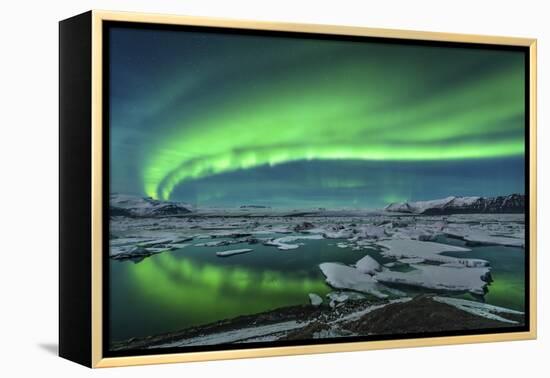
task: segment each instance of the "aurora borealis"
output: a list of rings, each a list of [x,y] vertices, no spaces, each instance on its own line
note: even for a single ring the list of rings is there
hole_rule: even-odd
[[[163,199],[176,199],[200,205],[236,206],[245,203],[259,203],[277,206],[353,206],[376,207],[395,200],[427,199],[450,195],[496,195],[524,191],[524,54],[518,51],[352,41],[196,31],[174,31],[115,27],[110,30],[110,100],[111,190]]]

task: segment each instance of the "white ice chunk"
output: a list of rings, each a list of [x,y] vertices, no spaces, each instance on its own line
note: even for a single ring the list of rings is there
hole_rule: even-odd
[[[479,231],[475,230],[471,230],[462,238],[466,241],[475,244],[498,245],[506,246],[524,248],[524,240],[516,238],[504,236],[500,236],[490,235],[486,233]]]
[[[356,263],[356,268],[359,272],[372,275],[382,270],[382,268],[380,264],[374,259],[370,256],[366,255]]]
[[[342,303],[346,301],[351,297],[349,295],[342,293],[332,292],[327,294],[327,296],[330,300],[329,305],[332,308],[334,308],[341,303]]]
[[[366,224],[357,228],[358,235],[362,238],[369,239],[380,239],[386,237],[386,235],[384,227]]]
[[[319,266],[326,278],[326,282],[334,288],[343,289],[348,289],[367,293],[375,296],[379,298],[385,298],[388,296],[382,292],[384,288],[383,285],[378,284],[376,280],[369,275],[361,273],[355,268],[337,263],[329,263],[321,263]]]
[[[476,225],[465,224],[462,219],[457,217],[457,222],[448,225],[443,231],[448,236],[462,239],[471,244],[488,245],[497,245],[524,248],[524,244],[525,234],[524,225],[507,220],[504,214],[494,219],[480,219],[480,224]]]
[[[195,244],[196,247],[215,247],[226,246],[231,244],[235,244],[241,242],[238,240],[215,240],[217,241],[212,241],[208,242]]]
[[[457,263],[469,267],[487,266],[489,262],[479,259],[464,259],[441,255],[440,254],[444,252],[466,252],[471,250],[467,248],[438,243],[406,239],[392,239],[394,240],[381,241],[376,244],[386,249],[382,251],[382,256],[393,257],[399,259],[409,259],[407,258],[423,259],[427,261],[442,263]]]
[[[299,248],[300,244],[290,244],[298,240],[314,240],[323,239],[322,235],[313,234],[315,235],[310,235],[288,236],[279,238],[265,242],[264,244],[270,246],[275,246],[281,250],[290,250]]]
[[[405,264],[416,264],[423,263],[425,260],[421,258],[402,258],[404,259],[399,259],[398,261]]]
[[[320,296],[314,293],[309,293],[309,297],[311,305],[316,306],[318,306],[322,304],[323,300]]]
[[[343,230],[333,231],[328,230],[323,233],[323,236],[328,239],[346,239],[351,237],[352,235],[352,230],[348,229],[341,229]]]
[[[487,278],[490,271],[488,267],[469,268],[463,267],[459,268],[455,267],[431,265],[419,265],[411,264],[412,270],[407,272],[387,271],[381,272],[375,275],[375,279],[380,282],[409,285],[413,286],[424,287],[430,289],[464,292],[471,292],[475,294],[484,295],[486,286],[488,285]]]
[[[216,252],[216,255],[220,257],[226,257],[234,255],[246,253],[254,251],[251,249],[234,249],[236,250],[232,250],[222,251]]]

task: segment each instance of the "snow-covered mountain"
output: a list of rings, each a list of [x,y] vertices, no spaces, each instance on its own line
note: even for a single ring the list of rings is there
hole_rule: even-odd
[[[452,196],[441,199],[426,201],[392,203],[384,208],[386,211],[417,214],[432,215],[439,215],[469,213],[523,213],[525,209],[525,195],[519,194],[512,194],[507,196],[487,197],[456,197]]]
[[[137,196],[122,194],[110,194],[110,216],[117,216],[140,217],[156,217],[191,213],[193,210],[192,206],[188,204],[179,202],[165,201],[156,200],[146,196],[146,198]]]

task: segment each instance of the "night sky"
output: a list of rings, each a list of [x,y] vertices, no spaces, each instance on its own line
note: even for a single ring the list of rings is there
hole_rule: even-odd
[[[455,195],[480,195],[487,196],[524,192],[524,54],[516,51],[438,47],[414,45],[201,32],[112,28],[110,34],[110,111],[111,191],[188,202],[198,206],[238,206],[244,204],[260,204],[278,207],[379,207],[394,201],[431,199]]]

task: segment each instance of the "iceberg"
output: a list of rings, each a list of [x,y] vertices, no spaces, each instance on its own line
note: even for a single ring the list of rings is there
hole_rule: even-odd
[[[222,251],[216,252],[216,255],[220,257],[226,257],[241,254],[248,253],[254,251],[251,249],[234,249],[236,250],[232,250]]]
[[[504,246],[524,248],[524,240],[522,239],[504,236],[489,235],[481,232],[477,232],[473,231],[466,234],[463,238],[468,244],[473,245],[500,245]]]
[[[263,244],[269,246],[274,246],[281,250],[290,250],[299,248],[300,244],[290,244],[298,240],[316,240],[324,238],[320,235],[314,234],[316,235],[310,235],[288,236],[279,238],[272,240],[267,241]]]
[[[395,239],[379,242],[376,244],[384,249],[381,252],[383,256],[397,258],[400,262],[404,259],[421,259],[427,261],[439,263],[455,263],[468,267],[489,266],[488,262],[481,259],[464,259],[441,255],[444,252],[466,252],[471,250],[467,248],[449,245],[440,243],[407,239]]]
[[[484,295],[488,284],[490,280],[490,268],[486,267],[461,268],[446,266],[411,264],[413,270],[406,272],[388,271],[380,272],[374,276],[377,281],[392,284],[400,284],[421,287],[438,290],[462,292],[469,292],[479,295]]]
[[[389,296],[382,292],[385,288],[384,286],[379,284],[371,275],[360,273],[357,269],[338,263],[327,262],[319,265],[322,272],[326,278],[326,282],[331,286],[338,289],[348,289],[366,293],[379,298],[386,298]]]
[[[356,269],[361,273],[373,275],[382,270],[382,266],[374,259],[370,256],[366,255],[356,263]]]
[[[447,236],[457,238],[466,241],[467,245],[499,245],[513,247],[524,248],[525,242],[524,243],[525,233],[523,226],[516,226],[512,233],[504,235],[505,227],[499,228],[478,225],[474,227],[466,224],[452,224],[443,231]]]
[[[343,303],[349,299],[350,299],[350,296],[344,293],[332,292],[327,294],[327,298],[330,299],[329,305],[332,309],[333,308],[337,307],[339,304]]]
[[[311,305],[316,306],[318,306],[322,304],[323,300],[320,296],[314,293],[310,293],[308,294],[310,301]]]

